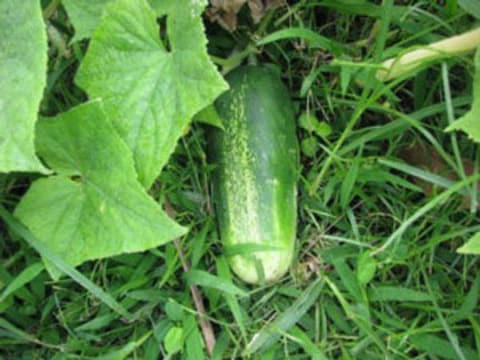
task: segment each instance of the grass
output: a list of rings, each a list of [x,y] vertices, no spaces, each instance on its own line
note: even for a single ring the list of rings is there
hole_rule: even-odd
[[[167,199],[176,212],[177,220],[192,230],[178,242],[144,253],[126,255],[84,264],[55,283],[44,270],[33,239],[13,222],[0,225],[0,356],[4,359],[146,359],[169,358],[200,359],[206,356],[197,312],[189,287],[194,284],[201,291],[207,318],[212,325],[216,342],[213,359],[296,359],[480,359],[479,258],[457,254],[455,250],[480,228],[477,210],[476,180],[463,170],[463,160],[479,161],[475,147],[462,133],[444,133],[443,128],[466,111],[471,100],[472,56],[466,56],[426,68],[413,77],[384,84],[374,78],[377,63],[408,48],[471,29],[476,22],[452,0],[441,3],[420,1],[386,1],[382,4],[339,1],[299,1],[266,17],[256,32],[244,10],[240,15],[238,30],[230,35],[212,23],[207,26],[212,56],[227,59],[233,51],[256,43],[256,61],[277,64],[291,92],[298,113],[309,112],[330,125],[333,133],[323,138],[298,127],[299,140],[314,137],[319,145],[315,152],[301,155],[297,256],[289,274],[278,283],[251,288],[235,279],[226,265],[212,212],[209,175],[211,168],[206,159],[206,126],[194,123],[150,193],[161,202]],[[51,43],[50,70],[42,114],[53,115],[85,100],[85,95],[71,82],[87,43],[67,45],[73,31],[61,7],[54,11],[49,7],[49,22],[61,38]],[[430,167],[406,164],[398,154],[412,143],[431,148],[458,180],[451,180]],[[11,211],[33,177],[1,174],[0,202]],[[184,272],[181,255],[190,262],[190,271]],[[430,191],[422,191],[424,183],[433,184]]]

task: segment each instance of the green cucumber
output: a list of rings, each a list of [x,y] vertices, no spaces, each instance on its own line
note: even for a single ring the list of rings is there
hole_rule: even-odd
[[[213,172],[213,195],[220,234],[231,268],[240,278],[249,283],[270,282],[277,280],[286,273],[292,261],[296,236],[297,204],[298,152],[293,106],[287,90],[276,73],[269,69],[256,66],[243,66],[226,75],[231,88],[214,103],[225,130],[211,129],[209,140],[209,159],[216,166]]]

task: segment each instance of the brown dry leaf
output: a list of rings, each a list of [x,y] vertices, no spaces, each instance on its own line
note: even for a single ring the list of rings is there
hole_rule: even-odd
[[[255,24],[259,23],[261,19],[265,16],[268,11],[272,9],[286,4],[286,0],[248,0],[248,5],[250,9],[251,15],[253,19]]]
[[[210,0],[210,7],[206,10],[206,14],[210,21],[214,22],[218,22],[220,26],[227,30],[231,32],[235,30],[237,26],[237,15],[240,10],[247,0]]]
[[[223,12],[237,13],[239,12],[241,8],[247,1],[248,0],[210,0],[210,3],[213,8],[219,9],[225,11]]]
[[[423,145],[419,143],[415,143],[407,148],[402,148],[397,155],[408,164],[428,171],[432,173],[454,181],[458,180],[457,174],[452,170],[449,167],[441,157],[434,147],[429,145]],[[432,195],[434,188],[431,183],[414,177],[414,182],[421,187],[425,195],[428,196]],[[463,159],[462,161],[466,176],[472,175],[474,171],[474,165],[472,161]],[[469,208],[469,198],[465,196],[465,200],[461,207]]]
[[[206,14],[210,21],[217,22],[225,29],[231,32],[237,28],[237,15],[245,3],[248,3],[252,18],[257,24],[265,15],[269,10],[285,4],[286,0],[210,0],[210,7],[207,9]]]

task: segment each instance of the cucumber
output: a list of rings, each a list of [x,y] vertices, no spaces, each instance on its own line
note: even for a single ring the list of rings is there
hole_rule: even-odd
[[[216,165],[213,171],[213,196],[219,231],[231,268],[237,276],[248,283],[271,282],[277,280],[286,273],[292,261],[296,236],[297,206],[298,152],[293,106],[287,90],[274,70],[256,66],[243,66],[226,75],[231,88],[215,102],[215,107],[225,129],[212,129],[208,141],[208,150],[210,162]]]

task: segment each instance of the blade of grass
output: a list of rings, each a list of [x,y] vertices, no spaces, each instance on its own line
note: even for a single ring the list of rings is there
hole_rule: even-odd
[[[446,111],[449,125],[453,124],[455,120],[454,109],[452,103],[451,89],[450,85],[448,69],[447,65],[444,61],[442,64],[442,78],[444,91]],[[452,147],[454,154],[456,162],[457,167],[455,169],[460,178],[463,180],[466,178],[466,174],[461,153],[458,145],[457,136],[457,132],[450,132],[450,136]],[[471,206],[471,211],[474,212],[476,211],[477,200],[475,196],[477,185],[474,181],[469,191]]]
[[[455,351],[452,347],[449,341],[443,339],[436,335],[420,333],[421,334],[415,334],[410,336],[410,339],[416,349],[427,352],[431,356],[428,358],[435,359],[433,358],[443,359],[456,360],[460,359]],[[464,357],[464,359],[471,360],[475,360],[479,358],[470,350],[467,354],[469,354],[467,358]]]
[[[323,279],[318,278],[293,302],[291,306],[282,313],[276,319],[254,335],[250,343],[248,344],[244,354],[246,356],[250,356],[257,352],[262,352],[267,350],[281,337],[281,333],[288,331],[291,327],[295,325],[314,303],[317,299],[324,285]]]
[[[119,349],[110,352],[104,355],[97,357],[98,360],[121,360],[125,359],[130,355],[138,348],[152,335],[152,331],[149,331],[139,339],[129,342],[125,345]]]
[[[24,226],[10,214],[11,213],[0,204],[0,216],[10,228],[27,242],[31,246],[40,253],[41,256],[49,261],[69,277],[96,297],[113,310],[128,320],[132,319],[132,314],[130,313],[119,303],[111,296],[74,268],[59,257],[40,241]]]
[[[56,345],[44,342],[31,335],[20,329],[3,318],[0,318],[0,328],[5,329],[8,334],[8,336],[25,342],[29,342],[48,348],[55,349],[58,351],[64,351],[63,347],[59,345]]]
[[[434,307],[435,312],[446,334],[449,341],[455,352],[460,360],[467,360],[459,344],[458,339],[453,333],[450,328],[443,315],[433,294],[428,277],[424,269],[422,267],[422,272],[426,286],[427,290],[431,297],[431,301]]]
[[[475,338],[475,342],[477,350],[477,355],[479,355],[480,357],[480,325],[476,319],[472,316],[469,319],[469,320],[472,325],[472,329],[474,333]]]
[[[423,206],[414,213],[414,214],[404,221],[396,231],[390,235],[383,245],[379,247],[371,253],[372,256],[376,255],[382,252],[391,245],[403,234],[406,229],[414,223],[414,222],[449,198],[452,195],[471,183],[480,179],[480,173],[475,175],[471,176],[462,181],[458,182],[451,187],[447,190],[438,195]]]
[[[406,115],[391,108],[380,106],[377,104],[372,104],[367,110],[376,111],[382,113],[386,113],[400,118],[389,123],[361,129],[361,135],[357,137],[349,143],[344,146],[339,150],[337,155],[342,156],[371,141],[384,139],[397,133],[401,133],[406,131],[417,124],[418,125],[421,120],[443,112],[445,108],[445,103],[437,103],[439,104],[430,105],[412,113]],[[460,97],[452,100],[452,106],[457,107],[467,105],[471,103],[471,97]],[[342,100],[338,99],[337,101],[355,106],[355,102]]]
[[[0,303],[4,301],[8,296],[14,293],[25,285],[31,281],[44,270],[44,266],[40,261],[31,265],[25,269],[15,278],[8,285],[5,289],[0,296]]]
[[[326,159],[322,168],[311,184],[309,191],[310,195],[314,195],[317,191],[332,163],[334,158],[350,135],[358,121],[359,121],[364,112],[382,96],[396,86],[400,81],[394,81],[388,86],[380,86],[375,89],[377,83],[375,77],[375,72],[370,68],[359,102],[356,106],[354,111],[343,132],[335,144],[331,153]],[[376,39],[374,59],[380,58],[385,45],[387,33],[390,21],[389,11],[393,5],[393,0],[386,0],[383,9],[381,28]]]
[[[370,301],[375,302],[388,302],[392,301],[409,302],[421,302],[432,301],[431,295],[420,291],[402,287],[392,286],[379,286],[371,289],[368,293],[368,297]]]
[[[344,311],[348,318],[355,322],[356,325],[366,334],[367,334],[370,338],[378,347],[383,353],[385,359],[391,359],[391,358],[382,340],[372,329],[372,325],[369,319],[365,319],[365,317],[355,311],[345,298],[335,283],[329,278],[325,276],[325,280],[328,285],[341,305]]]
[[[247,333],[245,325],[244,317],[242,313],[240,305],[235,295],[224,293],[223,295],[228,306],[233,315],[235,322],[238,326],[241,334],[245,342],[247,337]],[[217,270],[219,277],[229,282],[233,281],[232,280],[232,276],[226,260],[223,256],[222,256],[217,259]]]
[[[323,49],[338,55],[349,50],[346,47],[346,46],[333,40],[327,38],[309,29],[305,28],[290,28],[286,29],[282,29],[268,35],[262,39],[256,42],[259,46],[268,44],[277,41],[287,39],[293,39],[297,38],[302,39],[307,41],[311,47]]]
[[[231,295],[242,296],[247,296],[248,294],[246,291],[238,287],[231,282],[209,273],[205,271],[199,270],[190,270],[183,275],[188,284],[195,284],[199,286],[216,289],[220,291]]]
[[[307,354],[309,354],[313,360],[329,360],[320,348],[310,340],[309,336],[304,332],[297,326],[293,326],[290,331],[290,334],[294,336],[296,341],[300,344]]]
[[[386,159],[378,159],[379,163],[393,169],[397,170],[426,181],[443,188],[447,189],[454,185],[455,182],[446,178],[430,172],[398,161],[394,161]],[[464,190],[460,190],[459,193],[464,195],[468,193]]]

